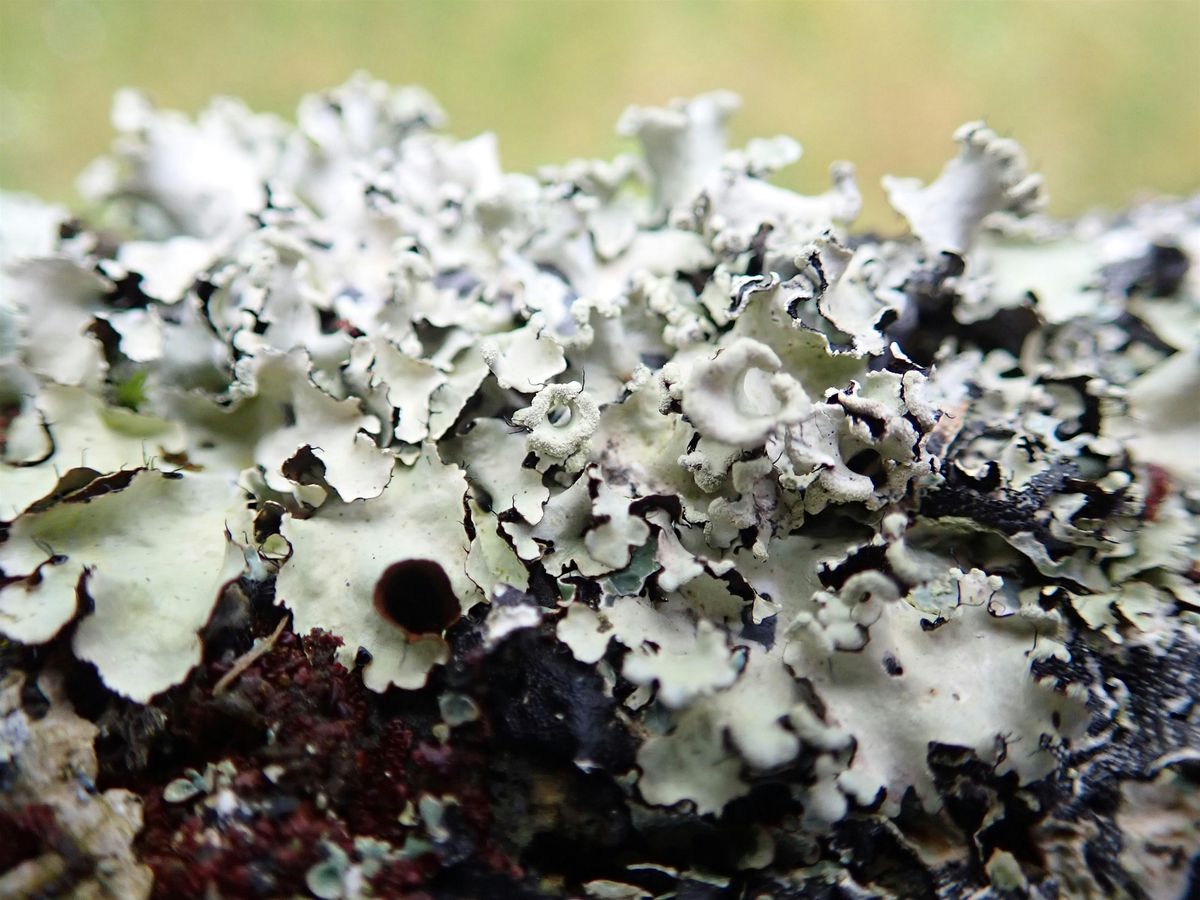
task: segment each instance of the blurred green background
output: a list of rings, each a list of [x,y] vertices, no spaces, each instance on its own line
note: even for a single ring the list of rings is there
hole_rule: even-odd
[[[979,117],[1021,141],[1048,181],[1054,212],[1071,215],[1093,206],[1120,207],[1142,191],[1180,193],[1200,188],[1200,0],[1024,0],[1020,2],[903,2],[899,0],[692,2],[516,2],[390,2],[373,0],[0,0],[0,186],[70,201],[78,170],[109,144],[109,97],[121,85],[141,86],[161,104],[196,111],[212,93],[238,94],[254,107],[290,115],[301,93],[337,84],[359,67],[393,82],[420,82],[439,98],[457,135],[497,131],[505,166],[518,170],[579,155],[608,155],[620,147],[612,125],[627,103],[652,103],[717,87],[738,90],[746,103],[733,129],[735,139],[788,132],[804,144],[807,155],[780,180],[799,189],[821,189],[831,160],[855,161],[867,201],[865,225],[892,224],[877,183],[882,172],[931,177],[953,150],[949,138],[958,123]]]

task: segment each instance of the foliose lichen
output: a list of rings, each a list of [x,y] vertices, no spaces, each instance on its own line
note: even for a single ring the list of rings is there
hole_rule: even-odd
[[[1200,886],[1196,784],[1200,762],[1200,472],[1200,199],[1145,202],[1125,214],[1056,222],[1019,146],[977,122],[958,130],[959,151],[931,184],[889,176],[883,187],[908,230],[884,237],[849,230],[862,201],[849,164],[834,166],[828,192],[804,197],[768,181],[801,153],[789,137],[727,149],[724,124],[739,102],[724,91],[625,114],[619,127],[641,151],[515,175],[502,171],[494,138],[452,139],[429,95],[360,77],[301,102],[295,125],[220,99],[192,121],[129,91],[116,98],[114,151],[84,172],[88,220],[20,195],[0,194],[0,612],[2,690],[0,730],[0,884],[91,884],[129,896],[587,896],[591,897],[1170,896]],[[77,755],[69,776],[29,750],[39,739]],[[46,683],[49,708],[36,722],[31,685]],[[101,782],[73,795],[65,777]]]

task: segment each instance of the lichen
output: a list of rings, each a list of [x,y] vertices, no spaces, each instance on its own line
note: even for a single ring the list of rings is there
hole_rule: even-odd
[[[1160,896],[1196,885],[1195,764],[1200,738],[1200,474],[1190,448],[1199,434],[1200,202],[1150,201],[1123,215],[1054,222],[1020,146],[975,122],[957,132],[960,150],[931,184],[889,177],[883,186],[910,233],[885,238],[849,230],[862,200],[850,165],[836,164],[828,192],[805,197],[768,181],[801,153],[789,137],[728,149],[725,125],[738,100],[724,92],[627,112],[618,127],[642,152],[517,174],[502,171],[494,138],[451,139],[431,97],[361,77],[301,102],[296,126],[223,99],[192,120],[124,92],[113,109],[120,140],[82,179],[100,226],[24,197],[0,198],[0,635],[0,672],[10,668],[0,743],[0,856],[10,880],[69,877],[129,879],[122,895],[160,896],[971,896]],[[62,773],[30,793],[29,741],[44,731],[92,758],[102,792],[64,801]],[[78,829],[100,809],[117,840],[100,852]],[[60,691],[39,721],[31,685],[44,682]],[[107,853],[119,867],[87,873]]]

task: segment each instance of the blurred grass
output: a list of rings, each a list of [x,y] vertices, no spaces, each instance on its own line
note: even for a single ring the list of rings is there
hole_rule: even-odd
[[[520,170],[578,155],[609,155],[619,147],[612,125],[627,103],[653,103],[718,87],[738,90],[746,104],[735,122],[734,139],[788,132],[805,144],[806,156],[779,180],[804,190],[821,190],[831,160],[855,161],[867,200],[866,225],[893,223],[877,184],[883,172],[932,177],[953,149],[949,136],[962,121],[984,116],[995,129],[1018,138],[1047,178],[1054,212],[1066,215],[1097,205],[1119,208],[1140,191],[1178,193],[1200,189],[1200,3],[1195,0],[1042,0],[951,2],[876,0],[808,2],[604,2],[581,0],[505,2],[340,0],[0,0],[0,186],[70,201],[75,174],[110,142],[108,111],[112,91],[127,84],[144,88],[161,104],[194,112],[214,93],[239,95],[253,107],[290,115],[300,94],[339,83],[358,67],[396,83],[421,83],[439,97],[458,135],[497,131],[505,166]]]

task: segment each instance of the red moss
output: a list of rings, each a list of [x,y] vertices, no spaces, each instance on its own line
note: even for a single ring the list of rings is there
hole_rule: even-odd
[[[370,881],[374,894],[380,897],[402,897],[408,900],[423,900],[432,896],[421,889],[437,874],[442,866],[435,854],[427,854],[412,860],[397,860],[386,863],[383,867]]]
[[[331,842],[348,851],[353,844],[343,825],[320,814],[309,803],[278,819],[263,815],[239,826],[208,825],[198,816],[187,816],[175,833],[148,829],[140,847],[142,860],[151,866],[155,873],[154,896],[160,898],[199,897],[215,894],[224,897],[280,896],[303,891],[306,872],[321,859],[321,842]],[[212,846],[211,836],[215,831],[219,836],[219,846]]]
[[[63,841],[52,807],[41,804],[33,804],[10,810],[0,810],[0,874],[21,863],[53,848]]]
[[[156,871],[156,897],[203,896],[212,884],[222,897],[304,894],[304,875],[321,858],[321,842],[332,842],[353,856],[353,837],[368,836],[400,847],[415,828],[400,824],[399,812],[422,793],[454,796],[473,864],[505,876],[519,877],[520,871],[491,840],[492,815],[484,779],[486,763],[479,726],[457,729],[455,737],[476,735],[457,744],[443,744],[417,733],[436,721],[427,714],[405,715],[388,709],[383,697],[366,689],[358,672],[349,671],[334,659],[341,640],[316,630],[302,640],[287,632],[222,695],[213,698],[211,688],[229,667],[218,662],[206,666],[170,709],[174,759],[169,771],[133,785],[145,802],[145,827],[139,841],[139,855]],[[239,811],[229,820],[218,821],[199,798],[186,804],[166,804],[161,797],[162,787],[188,767],[203,771],[206,764],[228,759],[237,770],[230,787],[239,800]],[[380,896],[417,897],[446,864],[437,850],[420,858],[389,863],[373,880]],[[279,767],[270,780],[262,772],[267,766]]]

